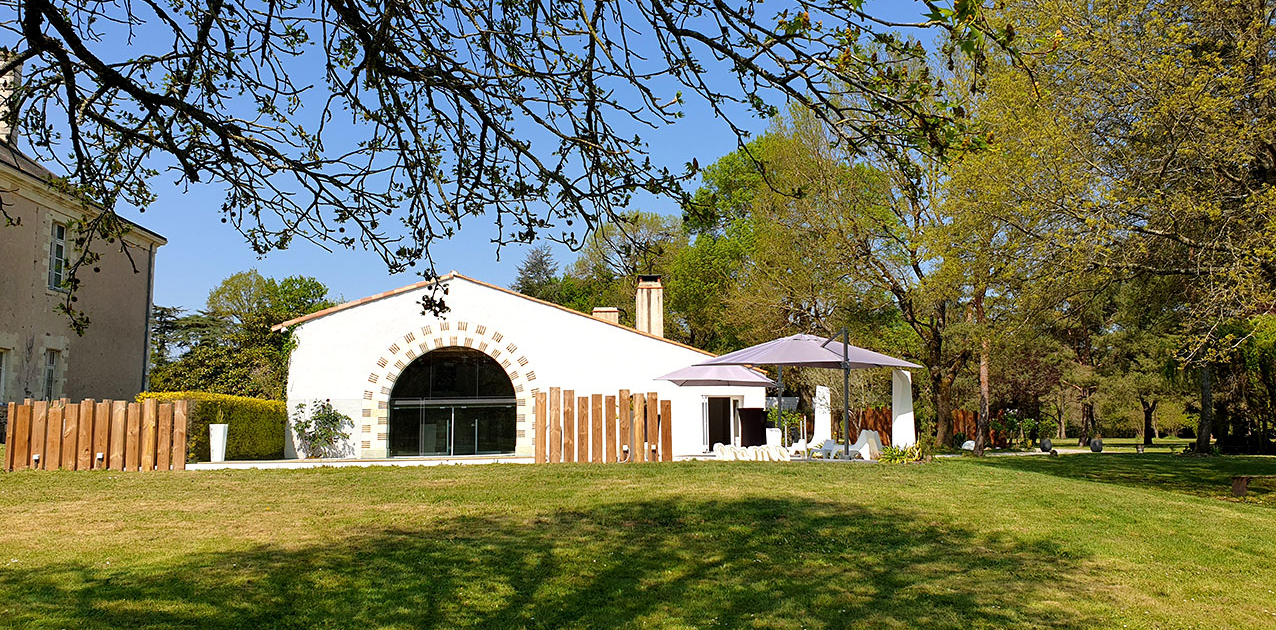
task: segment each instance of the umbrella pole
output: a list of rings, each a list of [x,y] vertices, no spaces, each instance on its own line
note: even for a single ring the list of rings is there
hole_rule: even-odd
[[[778,384],[777,399],[777,408],[776,423],[778,427],[782,427],[783,397],[784,390],[783,371],[783,365],[777,365],[778,373],[777,386]]]
[[[843,393],[844,411],[843,423],[844,425],[844,458],[849,460],[849,414],[850,410],[849,399],[849,359],[848,352],[849,334],[847,328],[844,327],[841,332],[843,337],[843,358],[842,367],[844,374],[844,389]]]

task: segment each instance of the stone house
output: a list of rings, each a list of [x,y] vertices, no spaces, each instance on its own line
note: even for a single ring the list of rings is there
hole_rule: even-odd
[[[167,242],[163,237],[133,223],[122,240],[128,254],[121,250],[120,243],[94,245],[103,257],[93,265],[99,271],[81,270],[82,287],[76,292],[75,307],[87,314],[91,322],[82,337],[69,327],[69,319],[56,309],[67,297],[62,283],[76,255],[73,225],[99,210],[48,185],[52,173],[16,149],[11,128],[0,129],[0,201],[9,220],[0,217],[0,402],[62,398],[129,399],[146,388],[149,359],[149,334],[156,250]]]

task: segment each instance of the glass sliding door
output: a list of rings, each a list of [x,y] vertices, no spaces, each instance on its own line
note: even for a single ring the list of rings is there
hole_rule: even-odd
[[[516,433],[515,423],[508,420],[516,415],[514,405],[458,407],[458,417],[462,414],[473,418],[475,433],[474,441],[476,454],[490,454],[511,453],[515,451]]]
[[[513,453],[515,449],[517,416],[515,391],[502,366],[486,354],[470,348],[448,347],[429,352],[415,360],[400,374],[391,393],[388,421],[389,456],[454,456]]]
[[[398,456],[419,456],[420,452],[423,408],[415,404],[392,403],[389,410],[388,453],[391,457]]]
[[[515,418],[515,406],[507,404],[465,405],[436,405],[416,403],[397,403],[391,407],[389,423],[389,456],[453,456],[514,453],[516,439]]]
[[[421,436],[422,437],[418,455],[427,456],[450,455],[452,435],[452,410],[448,407],[432,407],[423,407]]]

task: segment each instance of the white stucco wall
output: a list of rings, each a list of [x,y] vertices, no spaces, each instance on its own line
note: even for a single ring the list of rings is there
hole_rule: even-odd
[[[759,388],[721,387],[681,387],[654,378],[703,360],[707,354],[614,325],[459,277],[448,280],[445,299],[450,311],[441,317],[423,315],[419,299],[428,289],[412,290],[337,311],[296,325],[293,331],[298,344],[291,357],[287,396],[290,410],[311,399],[329,399],[356,423],[344,454],[357,457],[385,457],[387,432],[385,403],[396,376],[413,358],[440,346],[463,345],[483,349],[512,371],[519,403],[517,454],[533,453],[533,392],[556,387],[575,390],[576,396],[594,394],[614,395],[619,389],[655,393],[672,403],[675,456],[704,452],[702,396],[736,396],[744,398],[744,407],[762,407],[763,391]],[[296,456],[291,439],[287,456]]]

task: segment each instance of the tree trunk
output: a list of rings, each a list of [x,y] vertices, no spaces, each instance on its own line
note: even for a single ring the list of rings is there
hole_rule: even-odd
[[[1059,407],[1057,414],[1057,418],[1056,439],[1061,441],[1067,439],[1066,430],[1066,416],[1062,407]]]
[[[989,342],[986,338],[981,341],[979,363],[979,383],[980,387],[979,402],[979,413],[977,421],[974,452],[975,456],[983,456],[988,438],[990,423],[990,382],[989,378],[990,346]]]
[[[1213,414],[1211,427],[1215,443],[1220,446],[1228,442],[1230,434],[1230,424],[1231,420],[1230,407],[1225,400],[1222,402],[1215,398],[1213,408]]]
[[[1196,441],[1194,450],[1199,453],[1208,452],[1212,431],[1213,401],[1211,386],[1211,378],[1210,367],[1208,363],[1202,366],[1199,373],[1201,408]]]
[[[1094,409],[1093,402],[1081,402],[1082,428],[1079,438],[1078,445],[1084,447],[1088,446],[1095,430]]]
[[[1153,444],[1153,436],[1154,432],[1153,419],[1155,411],[1159,401],[1153,400],[1150,404],[1142,399],[1140,401],[1142,406],[1144,417],[1143,440],[1143,444],[1149,446]]]
[[[988,432],[989,426],[989,392],[988,365],[990,356],[988,338],[979,343],[979,417],[975,421],[975,457],[983,457],[986,444],[989,438]]]
[[[977,418],[973,452],[975,456],[983,456],[988,438],[990,420],[989,413],[990,384],[989,379],[990,349],[989,332],[986,326],[986,320],[984,308],[984,300],[987,290],[987,286],[982,286],[973,294],[974,319],[978,327],[980,339],[979,360],[979,412]]]
[[[933,402],[936,412],[936,433],[935,438],[936,446],[941,448],[950,445],[953,436],[952,425],[952,408],[950,396],[950,387],[940,371],[936,370],[932,374],[932,382]]]

